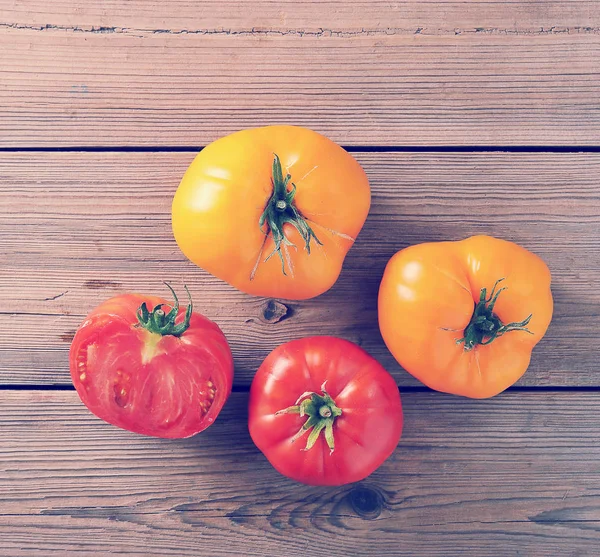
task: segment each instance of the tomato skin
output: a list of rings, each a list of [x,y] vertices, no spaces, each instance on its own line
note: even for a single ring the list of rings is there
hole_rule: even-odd
[[[378,304],[379,324],[384,341],[396,359],[406,370],[432,389],[473,398],[486,398],[498,394],[516,382],[525,372],[529,364],[532,350],[544,335],[552,318],[553,306],[550,271],[541,259],[517,244],[487,236],[476,236],[457,242],[441,242],[416,245],[399,251],[388,262],[380,287]],[[468,351],[460,341],[464,336],[483,288],[489,293],[498,279],[504,279],[497,287],[507,287],[498,296],[493,312],[504,324],[521,322],[531,314],[527,328],[531,334],[521,330],[510,331],[496,338],[488,345],[478,344]]]
[[[144,301],[151,312],[158,304],[170,305],[167,301],[157,297],[137,294],[124,294],[107,300],[92,311],[76,332],[70,351],[70,368],[72,380],[83,403],[99,418],[118,427],[144,435],[166,438],[181,438],[193,436],[213,423],[231,392],[233,377],[233,360],[227,341],[217,325],[198,313],[192,313],[189,328],[179,337],[148,332],[139,324],[136,313]],[[183,321],[185,309],[181,308],[178,313],[177,322]]]
[[[299,482],[311,485],[340,485],[365,479],[392,454],[400,439],[403,423],[402,407],[398,387],[390,374],[373,358],[353,343],[335,337],[309,337],[289,342],[276,348],[264,361],[257,372],[251,386],[249,408],[249,430],[254,443],[280,473]],[[277,412],[294,405],[299,396],[308,391],[318,393],[325,382],[327,391],[342,412],[332,425],[335,447],[332,453],[321,433],[312,448],[305,450],[306,435],[293,442],[292,438],[306,421],[306,416],[301,417],[297,414],[277,414]]]
[[[312,298],[328,290],[337,280],[345,257],[365,222],[370,206],[370,187],[365,172],[356,160],[340,146],[314,131],[294,126],[269,126],[240,131],[216,140],[201,151],[186,171],[173,199],[172,210],[172,227],[175,238],[181,250],[192,262],[244,292],[254,295],[298,300]],[[294,203],[322,245],[313,240],[309,242],[310,254],[299,231],[288,223],[282,226],[283,235],[296,247],[283,246],[282,260],[276,255],[266,260],[275,248],[273,236],[266,224],[261,228],[259,222],[274,190],[272,166],[274,153],[280,158],[284,173],[289,171],[291,178],[287,191],[297,186]]]

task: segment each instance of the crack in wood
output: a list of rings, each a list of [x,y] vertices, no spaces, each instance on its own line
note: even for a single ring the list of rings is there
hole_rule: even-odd
[[[70,291],[67,290],[54,296],[48,297],[43,299],[42,301],[52,301],[57,299],[63,296]]]
[[[427,36],[481,34],[492,35],[542,35],[565,34],[600,34],[600,27],[584,26],[576,26],[570,27],[556,26],[533,28],[509,28],[487,27],[463,28],[429,28],[418,26],[409,28],[393,27],[377,28],[343,29],[320,28],[310,29],[285,29],[252,27],[247,29],[227,29],[223,28],[207,29],[154,29],[132,28],[113,26],[77,26],[46,24],[42,25],[36,25],[16,23],[0,23],[0,28],[40,31],[62,31],[78,33],[105,34],[117,34],[134,35],[138,37],[157,34],[178,35],[275,36],[320,37],[338,37],[345,38],[365,36],[423,35]]]

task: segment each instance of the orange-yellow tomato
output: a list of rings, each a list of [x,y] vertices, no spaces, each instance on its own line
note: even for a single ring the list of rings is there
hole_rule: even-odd
[[[240,131],[215,141],[200,152],[187,170],[175,195],[172,207],[172,225],[175,238],[182,251],[191,261],[242,291],[253,295],[300,299],[312,298],[328,290],[338,278],[345,256],[362,227],[370,208],[370,190],[367,176],[357,161],[341,147],[314,131],[295,126],[270,126]]]
[[[430,243],[413,246],[396,253],[386,267],[379,291],[379,326],[386,344],[396,359],[409,372],[432,389],[474,398],[484,398],[494,396],[516,382],[525,372],[529,364],[532,350],[545,334],[551,320],[553,308],[550,270],[540,258],[514,243],[486,236],[475,236],[462,241]]]

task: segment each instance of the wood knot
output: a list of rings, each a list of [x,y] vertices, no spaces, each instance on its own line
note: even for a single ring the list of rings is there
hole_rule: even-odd
[[[293,313],[293,309],[278,301],[270,299],[262,306],[260,312],[260,320],[266,323],[274,324],[290,317]]]
[[[383,506],[383,499],[380,493],[377,491],[367,487],[361,486],[355,488],[349,492],[348,497],[351,506],[358,516],[364,519],[369,520],[375,519],[381,514]]]

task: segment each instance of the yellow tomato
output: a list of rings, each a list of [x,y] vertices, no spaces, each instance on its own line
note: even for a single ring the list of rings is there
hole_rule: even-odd
[[[199,153],[186,172],[174,197],[172,208],[172,225],[175,238],[181,250],[194,263],[242,291],[254,295],[298,299],[312,298],[328,290],[338,278],[345,257],[366,220],[370,205],[370,190],[367,177],[359,163],[340,146],[314,131],[295,126],[270,126],[237,132],[213,142]]]
[[[395,254],[386,267],[379,291],[379,324],[384,341],[396,359],[408,372],[433,389],[474,398],[484,398],[494,396],[516,382],[526,372],[533,348],[543,337],[551,321],[553,306],[550,271],[541,259],[517,244],[487,236],[475,236],[462,241],[430,243],[411,246]]]

